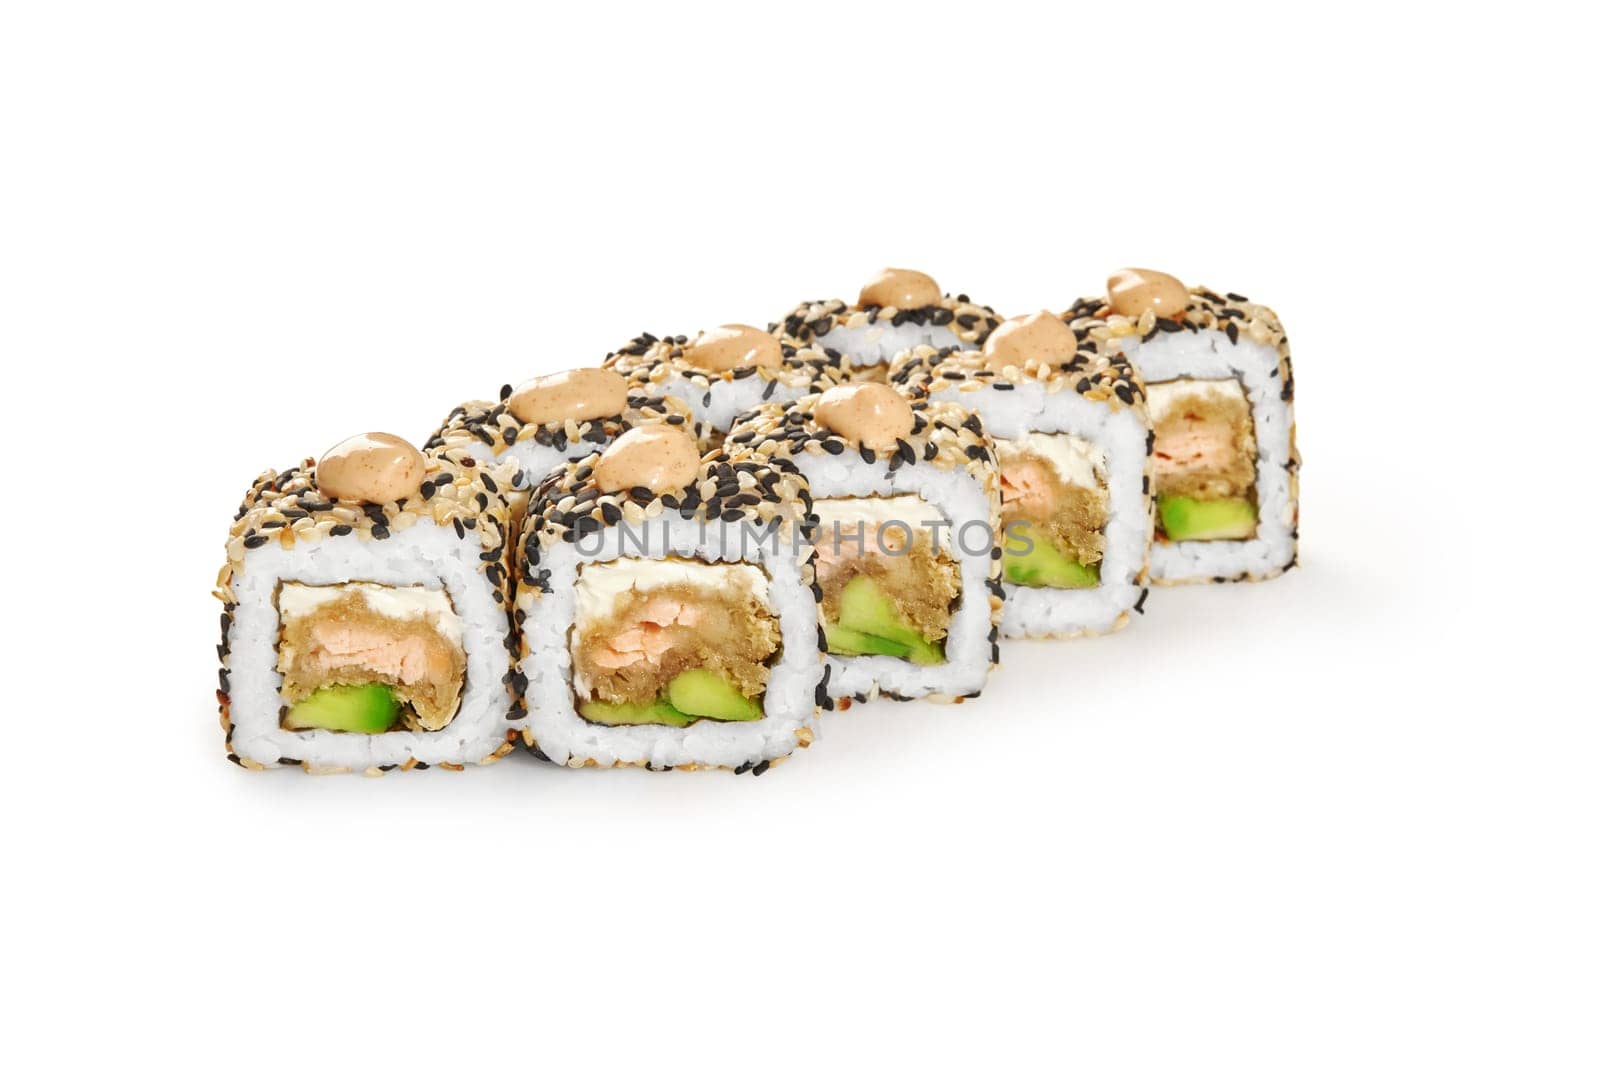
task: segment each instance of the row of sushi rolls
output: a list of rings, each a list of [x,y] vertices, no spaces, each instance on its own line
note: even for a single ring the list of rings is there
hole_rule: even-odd
[[[870,699],[963,701],[980,695],[1008,640],[1109,635],[1145,611],[1150,585],[1272,579],[1297,561],[1298,475],[1289,344],[1274,312],[1247,299],[1139,268],[1112,273],[1103,294],[1009,320],[915,270],[884,269],[855,298],[804,302],[767,328],[735,324],[674,336],[641,335],[594,365],[541,376],[453,408],[420,447],[391,433],[362,433],[295,467],[259,475],[236,512],[215,594],[222,600],[219,703],[229,759],[246,768],[366,773],[489,764],[519,749],[564,767],[721,768],[758,774],[816,741],[825,712]]]

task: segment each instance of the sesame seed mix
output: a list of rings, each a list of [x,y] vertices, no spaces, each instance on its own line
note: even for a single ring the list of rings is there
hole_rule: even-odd
[[[511,509],[503,487],[513,477],[505,467],[492,470],[468,456],[458,462],[437,453],[426,453],[421,490],[416,495],[382,505],[329,499],[316,487],[316,461],[308,458],[281,473],[270,469],[258,476],[235,514],[226,547],[226,560],[217,577],[214,594],[223,604],[218,700],[231,760],[250,769],[262,769],[262,764],[232,754],[229,712],[229,636],[237,603],[232,586],[234,575],[248,565],[249,554],[274,546],[286,549],[325,538],[344,537],[381,541],[422,521],[453,530],[460,539],[474,538],[480,546],[477,567],[489,582],[496,602],[509,608],[512,577],[506,554],[511,542]],[[511,738],[482,762],[492,762],[514,748]],[[332,773],[343,769],[300,764],[307,773]],[[428,765],[411,761],[400,770],[420,769]],[[377,767],[364,773],[383,773]]]
[[[728,446],[749,450],[766,459],[782,463],[801,453],[840,455],[849,449],[868,463],[884,463],[891,472],[906,464],[928,463],[941,470],[965,469],[988,488],[990,480],[998,487],[995,461],[989,440],[975,416],[954,404],[931,403],[924,397],[908,396],[914,417],[910,437],[898,440],[893,448],[876,450],[854,442],[820,425],[812,415],[820,397],[813,394],[788,404],[766,404],[742,415],[729,432]]]
[[[782,344],[783,365],[779,367],[747,366],[721,373],[711,372],[684,358],[690,338],[683,334],[660,337],[645,332],[606,357],[602,365],[624,375],[631,389],[654,395],[665,380],[675,377],[686,379],[702,389],[709,389],[714,382],[741,379],[754,375],[769,383],[819,392],[844,381],[845,376],[840,355],[790,340]]]
[[[1002,320],[991,307],[974,303],[966,294],[945,295],[937,305],[905,309],[890,307],[852,305],[841,299],[800,302],[781,322],[771,324],[770,331],[791,344],[809,344],[827,350],[825,338],[835,328],[862,328],[883,322],[888,325],[899,326],[907,324],[948,327],[963,343],[979,346]]]
[[[1105,338],[1096,336],[1092,325],[1071,324],[1078,339],[1076,356],[1059,367],[1030,362],[1026,367],[1008,366],[992,369],[982,352],[974,350],[937,349],[923,345],[896,358],[889,371],[889,383],[916,399],[935,397],[948,390],[969,391],[985,388],[1006,390],[1027,379],[1038,380],[1050,395],[1069,388],[1083,397],[1109,405],[1113,410],[1144,406],[1145,389],[1136,368]]]
[[[506,588],[506,575],[501,553],[506,543],[509,508],[501,483],[510,479],[503,469],[491,470],[469,457],[457,462],[435,453],[427,453],[421,490],[415,496],[383,505],[328,499],[315,485],[315,460],[307,459],[301,465],[280,473],[270,470],[257,477],[235,517],[227,547],[227,563],[219,574],[217,594],[224,603],[232,603],[231,577],[250,552],[275,542],[285,548],[326,537],[354,536],[361,540],[382,540],[423,520],[454,529],[462,539],[470,530],[493,559],[482,559],[480,569],[500,591]]]
[[[1147,310],[1136,320],[1114,313],[1105,297],[1078,299],[1061,317],[1079,334],[1103,341],[1135,336],[1148,341],[1161,332],[1213,330],[1223,334],[1232,343],[1237,344],[1241,337],[1276,350],[1279,360],[1279,376],[1282,382],[1282,399],[1286,402],[1293,400],[1293,376],[1288,338],[1275,312],[1236,293],[1219,294],[1205,287],[1188,287],[1189,302],[1181,320],[1158,317],[1153,310]]]
[[[560,449],[585,444],[602,447],[631,427],[656,422],[678,425],[691,425],[694,417],[687,405],[677,398],[629,393],[626,410],[617,415],[582,421],[569,419],[537,425],[526,424],[515,415],[508,403],[513,390],[507,385],[502,387],[498,402],[472,401],[456,407],[428,440],[425,449],[451,455],[455,459],[486,447],[497,458],[518,442],[531,440],[539,445]]]

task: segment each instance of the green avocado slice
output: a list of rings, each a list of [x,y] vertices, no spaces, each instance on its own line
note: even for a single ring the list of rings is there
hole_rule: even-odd
[[[345,732],[374,734],[387,731],[398,719],[401,703],[388,685],[373,683],[360,685],[333,685],[321,687],[289,708],[283,720],[286,729],[325,729]]]
[[[907,645],[832,623],[826,623],[825,630],[828,652],[837,655],[885,655],[903,658],[911,652]]]
[[[692,669],[681,673],[672,679],[666,687],[666,695],[672,706],[679,712],[689,716],[726,721],[750,721],[762,718],[763,713],[759,703],[744,696],[731,682],[712,671],[704,669]]]
[[[580,716],[590,722],[607,726],[630,725],[662,725],[680,727],[689,725],[692,719],[678,711],[665,701],[658,700],[650,703],[612,703],[596,701],[584,702],[579,709]]]
[[[907,651],[901,656],[916,664],[931,665],[945,663],[945,658],[941,649],[927,640],[907,619],[890,597],[870,577],[858,576],[849,581],[841,592],[839,626],[905,646]]]
[[[1005,543],[1004,577],[1007,581],[1020,586],[1078,589],[1094,588],[1099,585],[1100,578],[1098,565],[1085,565],[1067,557],[1054,544],[1037,535],[1024,540],[1008,534]]]
[[[1165,496],[1157,500],[1162,529],[1170,540],[1177,541],[1250,539],[1255,536],[1257,521],[1256,509],[1250,501],[1242,499],[1227,499],[1204,501],[1182,496]]]

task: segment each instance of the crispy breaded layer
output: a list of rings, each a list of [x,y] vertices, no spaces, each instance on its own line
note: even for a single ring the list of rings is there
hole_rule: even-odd
[[[1104,489],[1097,490],[1064,481],[1047,458],[1027,450],[1019,450],[1018,458],[1029,465],[1029,474],[1043,483],[1044,491],[1021,497],[1008,493],[1004,463],[1002,467],[1002,517],[1006,528],[1017,522],[1029,523],[1029,537],[1046,536],[1070,557],[1087,566],[1097,563],[1103,558],[1105,549],[1104,529],[1108,520],[1108,495]]]
[[[404,729],[438,730],[448,725],[458,711],[465,672],[465,653],[425,619],[397,619],[371,610],[361,594],[353,592],[285,623],[279,638],[278,671],[283,675],[282,696],[291,705],[327,685],[380,683],[391,686],[405,706],[399,725]]]
[[[579,625],[575,655],[575,680],[587,680],[578,693],[580,699],[635,703],[653,701],[675,676],[690,669],[709,669],[731,680],[746,697],[758,697],[766,688],[770,659],[780,648],[779,627],[768,606],[755,597],[724,590],[714,593],[703,586],[674,582],[642,593],[632,588],[618,598],[611,613],[600,619],[584,619]]]
[[[1177,495],[1207,500],[1248,497],[1252,493],[1256,478],[1255,464],[1257,452],[1250,406],[1242,395],[1213,392],[1177,398],[1155,426],[1154,490],[1157,495]]]
[[[827,622],[838,622],[841,592],[851,579],[861,575],[869,576],[901,609],[929,642],[942,640],[947,634],[961,583],[956,561],[934,553],[931,534],[918,530],[908,548],[901,531],[891,525],[884,530],[884,541],[894,554],[879,552],[841,552],[824,559],[819,547],[819,580],[823,592],[822,613]],[[876,528],[865,533],[868,545],[876,542]]]

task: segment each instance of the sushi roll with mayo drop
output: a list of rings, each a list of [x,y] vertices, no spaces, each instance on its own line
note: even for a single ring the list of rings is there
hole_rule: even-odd
[[[963,698],[979,694],[998,658],[999,552],[993,533],[999,514],[999,482],[994,458],[979,418],[953,404],[911,400],[881,382],[855,382],[784,405],[767,405],[746,415],[729,431],[729,444],[797,468],[809,481],[816,524],[813,535],[830,672],[829,692],[836,697]]]
[[[803,535],[810,499],[795,467],[738,450],[703,453],[686,429],[657,423],[628,430],[604,450],[555,471],[534,490],[522,539],[514,616],[519,638],[516,688],[524,695],[523,738],[531,750],[558,764],[574,767],[632,765],[658,770],[718,767],[759,773],[814,740],[816,716],[826,703],[812,550]]]
[[[1000,468],[1004,538],[1005,605],[1000,631],[1004,637],[1067,637],[1106,633],[1122,628],[1145,603],[1152,524],[1149,470],[1150,435],[1142,384],[1126,359],[1099,340],[1078,335],[1052,313],[1043,312],[1006,321],[991,334],[981,351],[936,350],[925,346],[900,356],[891,372],[891,382],[912,397],[954,402],[978,413],[993,441]]]
[[[732,324],[701,332],[693,338],[682,335],[660,338],[646,333],[605,358],[604,368],[623,376],[631,393],[656,398],[675,397],[689,405],[704,447],[715,447],[737,414],[764,402],[792,400],[843,381],[840,357],[813,347],[783,341],[754,326]]]
[[[1268,579],[1289,570],[1297,560],[1299,456],[1295,441],[1293,374],[1288,340],[1274,311],[1234,293],[1220,294],[1203,287],[1186,288],[1176,277],[1156,271],[1127,268],[1109,277],[1106,297],[1079,300],[1063,316],[1075,330],[1114,342],[1144,379],[1153,431],[1153,477],[1157,525],[1150,569],[1157,584]]]
[[[501,488],[513,471],[421,452],[399,437],[374,432],[347,439],[314,462],[257,477],[234,521],[216,593],[223,603],[219,704],[230,759],[250,769],[295,765],[312,772],[382,772],[491,762],[515,747],[509,649],[510,507]]]
[[[1000,321],[992,308],[974,303],[965,295],[945,295],[933,278],[922,272],[900,268],[886,268],[864,285],[853,305],[837,299],[801,303],[771,329],[780,336],[840,355],[853,380],[883,380],[893,356],[917,346],[977,348]]]
[[[507,491],[519,511],[525,505],[528,490],[559,466],[601,450],[630,427],[658,422],[674,426],[693,426],[693,415],[687,405],[676,397],[630,393],[625,379],[615,371],[599,368],[579,368],[533,378],[517,386],[503,385],[497,402],[471,401],[455,407],[429,439],[424,448],[458,460],[469,456],[479,463],[495,465],[513,461],[517,470]]]

